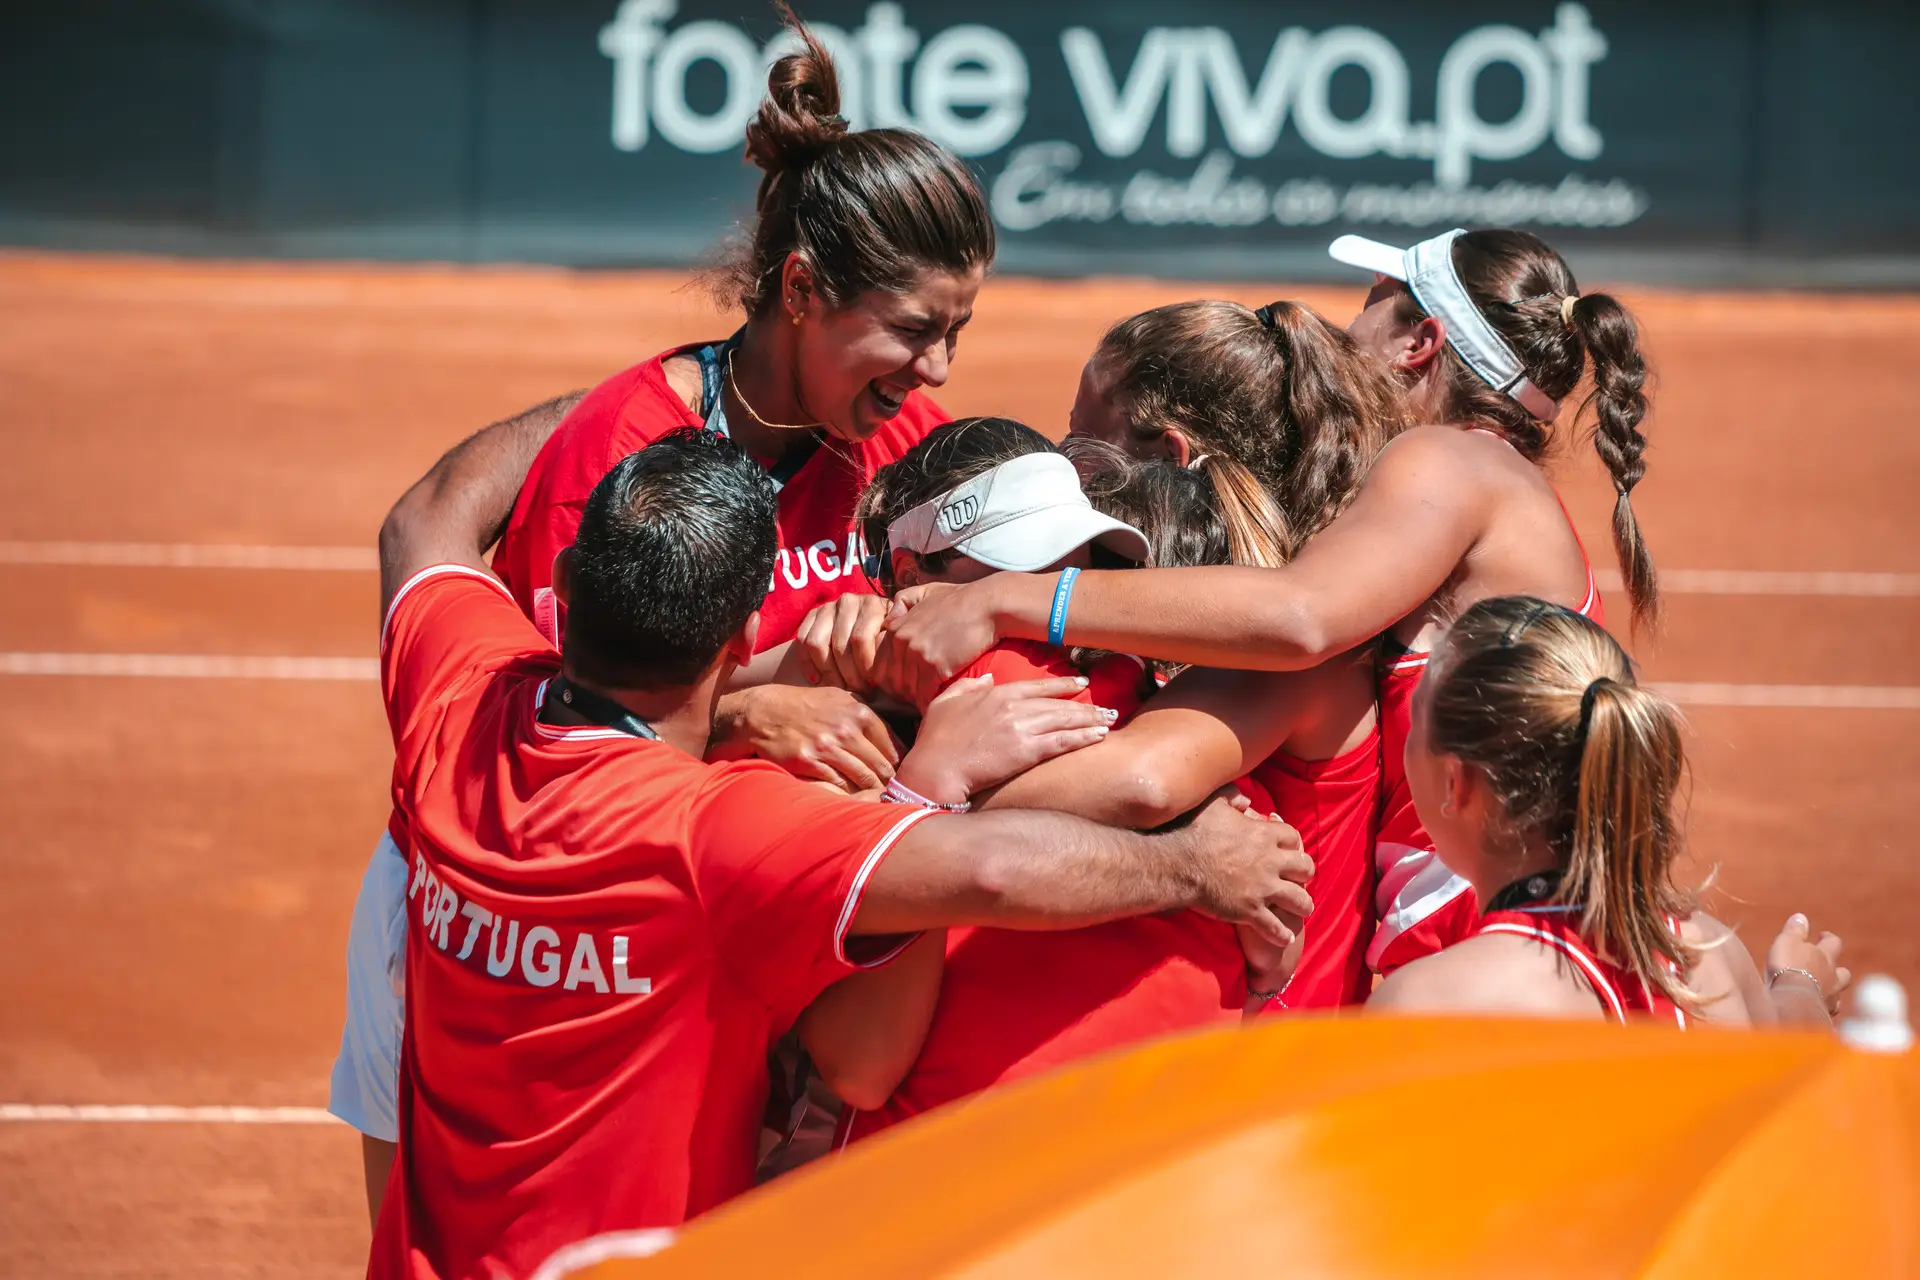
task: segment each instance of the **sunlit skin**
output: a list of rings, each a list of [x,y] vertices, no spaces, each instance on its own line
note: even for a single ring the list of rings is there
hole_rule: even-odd
[[[970,320],[985,268],[965,272],[927,271],[901,292],[872,289],[837,307],[826,301],[804,259],[794,253],[783,267],[781,295],[761,314],[749,320],[743,342],[733,361],[732,382],[724,391],[730,431],[741,445],[762,460],[776,460],[800,442],[800,428],[819,428],[849,443],[869,439],[900,412],[909,393],[919,389],[937,390],[946,383],[961,331]],[[686,394],[697,379],[697,367],[676,371],[675,384]]]
[[[1176,428],[1158,432],[1138,432],[1132,428],[1111,392],[1111,379],[1103,369],[1097,354],[1084,365],[1069,418],[1069,434],[1077,437],[1095,439],[1113,446],[1142,461],[1169,460],[1184,468],[1191,461],[1194,451],[1185,433]]]
[[[1429,316],[1409,326],[1395,315],[1399,298],[1408,292],[1406,284],[1386,276],[1377,276],[1361,310],[1346,328],[1349,334],[1365,349],[1392,367],[1405,381],[1405,403],[1417,422],[1444,422],[1446,397],[1437,357],[1447,341],[1444,323]]]

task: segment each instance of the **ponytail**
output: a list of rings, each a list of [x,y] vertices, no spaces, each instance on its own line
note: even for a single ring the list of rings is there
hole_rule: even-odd
[[[1286,517],[1256,477],[1244,466],[1221,455],[1206,455],[1197,468],[1211,487],[1228,545],[1231,564],[1248,566],[1281,567],[1290,559],[1292,547]]]
[[[1612,520],[1615,546],[1636,626],[1657,624],[1659,608],[1657,574],[1630,502],[1631,489],[1644,477],[1646,440],[1640,429],[1650,407],[1645,391],[1648,373],[1631,313],[1609,294],[1581,295],[1569,265],[1553,248],[1534,234],[1515,230],[1481,230],[1460,235],[1451,246],[1455,269],[1474,305],[1519,358],[1530,382],[1558,403],[1573,396],[1591,361],[1593,390],[1581,407],[1596,410],[1595,447],[1610,474],[1617,495]],[[1542,462],[1554,443],[1551,424],[1539,421],[1515,400],[1485,383],[1449,347],[1440,355],[1448,418],[1460,422],[1483,422],[1496,427],[1529,461]],[[1427,315],[1409,290],[1396,303],[1395,318],[1407,325]]]
[[[1399,398],[1388,373],[1357,347],[1351,337],[1299,303],[1271,302],[1257,313],[1288,374],[1280,383],[1275,417],[1292,435],[1275,488],[1288,518],[1288,554],[1295,553],[1307,539],[1331,522],[1358,490],[1375,457],[1401,425]]]
[[[1616,494],[1612,518],[1614,542],[1636,625],[1654,625],[1658,616],[1657,575],[1630,501],[1631,490],[1644,478],[1646,439],[1639,429],[1649,406],[1644,390],[1648,372],[1639,348],[1637,327],[1628,310],[1607,294],[1576,296],[1567,314],[1592,364],[1593,388],[1586,403],[1595,409],[1594,447],[1611,475]]]
[[[1686,766],[1679,713],[1668,700],[1638,685],[1630,659],[1606,631],[1572,610],[1529,597],[1497,597],[1474,604],[1453,624],[1430,660],[1424,684],[1430,747],[1480,771],[1515,842],[1542,843],[1557,857],[1563,873],[1555,901],[1579,911],[1582,935],[1603,954],[1691,1012],[1699,1010],[1700,998],[1685,982],[1697,954],[1680,939],[1674,925],[1693,911],[1693,898],[1671,882],[1682,841],[1676,809]]]
[[[1670,923],[1668,905],[1657,891],[1664,879],[1666,859],[1679,842],[1672,813],[1684,758],[1677,712],[1664,698],[1602,675],[1584,690],[1579,764],[1567,868],[1562,881],[1562,896],[1583,908],[1582,933],[1606,940],[1618,958],[1679,1004],[1694,998],[1680,977],[1690,961]]]
[[[1346,334],[1301,304],[1279,301],[1253,311],[1231,301],[1192,301],[1155,308],[1120,321],[1105,334],[1093,357],[1107,396],[1135,439],[1144,441],[1178,429],[1210,467],[1220,498],[1238,510],[1234,562],[1251,564],[1282,563],[1350,501],[1382,446],[1406,424],[1392,375]]]

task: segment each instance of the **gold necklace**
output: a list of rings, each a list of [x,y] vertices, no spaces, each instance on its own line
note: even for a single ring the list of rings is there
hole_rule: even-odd
[[[740,405],[757,424],[771,431],[812,431],[824,424],[777,424],[768,421],[761,416],[739,390],[734,372],[734,359],[738,347],[728,351],[727,368],[727,378],[728,384]]]

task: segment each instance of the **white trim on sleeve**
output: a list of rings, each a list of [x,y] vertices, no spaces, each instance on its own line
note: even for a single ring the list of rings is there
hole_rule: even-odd
[[[401,602],[418,586],[432,578],[448,574],[469,576],[485,582],[497,590],[517,609],[518,605],[503,583],[494,575],[469,565],[449,563],[442,563],[421,569],[404,582],[389,605],[382,623],[380,638],[380,651],[383,657],[388,647],[393,621]]]
[[[897,955],[908,944],[904,943],[881,957],[859,964],[848,960],[845,948],[847,933],[856,914],[870,876],[898,840],[910,827],[927,818],[934,816],[940,811],[914,808],[895,823],[867,854],[855,876],[835,925],[833,940],[834,955],[837,960],[861,968],[872,968],[885,963]]]

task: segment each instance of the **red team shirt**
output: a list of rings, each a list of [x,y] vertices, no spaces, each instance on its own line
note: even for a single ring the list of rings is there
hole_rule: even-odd
[[[674,430],[704,424],[667,381],[663,361],[708,343],[673,349],[607,379],[581,400],[535,458],[492,564],[526,614],[557,646],[560,618],[551,593],[551,567],[556,554],[573,543],[584,506],[595,485],[618,461]],[[865,552],[851,518],[855,503],[876,470],[900,457],[949,417],[925,395],[915,390],[899,412],[870,439],[856,444],[829,437],[780,491],[777,498],[778,552],[757,642],[762,650],[791,640],[801,620],[815,606],[849,592],[874,593],[878,590],[863,570]]]
[[[598,727],[555,727],[536,721],[537,702],[560,661],[497,581],[473,569],[443,565],[415,576],[395,599],[385,630],[381,675],[396,751],[393,792],[409,855],[406,1019],[399,1098],[400,1150],[376,1231],[369,1275],[379,1278],[526,1276],[558,1246],[600,1232],[676,1224],[750,1187],[766,1091],[766,1050],[819,991],[855,970],[845,938],[867,878],[903,832],[929,813],[839,797],[761,762],[708,765],[669,746]]]
[[[1408,651],[1387,658],[1379,676],[1379,703],[1383,740],[1384,797],[1375,849],[1378,925],[1367,957],[1373,970],[1384,976],[1404,964],[1463,940],[1475,932],[1480,907],[1469,884],[1441,863],[1416,812],[1405,774],[1404,751],[1411,729],[1411,704],[1430,654]],[[1589,563],[1587,597],[1577,612],[1604,626],[1604,607]]]
[[[986,928],[950,930],[940,997],[924,1047],[909,1074],[880,1112],[848,1111],[842,1122],[841,1142],[857,1140],[937,1106],[1103,1051],[1181,1029],[1240,1018],[1246,995],[1245,962],[1232,927],[1187,910],[1059,932],[1021,932]],[[992,673],[997,683],[1080,674],[1063,650],[1036,641],[1003,641],[954,679]],[[1115,709],[1124,723],[1140,706],[1143,668],[1137,659],[1118,654],[1095,665],[1078,700]]]
[[[1689,1024],[1685,1012],[1643,978],[1602,958],[1579,933],[1574,908],[1548,905],[1490,912],[1479,918],[1471,933],[1510,934],[1528,938],[1555,951],[1573,966],[1586,984],[1593,990],[1611,1020],[1624,1022],[1631,1018],[1650,1018],[1686,1029]],[[1678,923],[1669,917],[1669,928],[1678,933]]]

